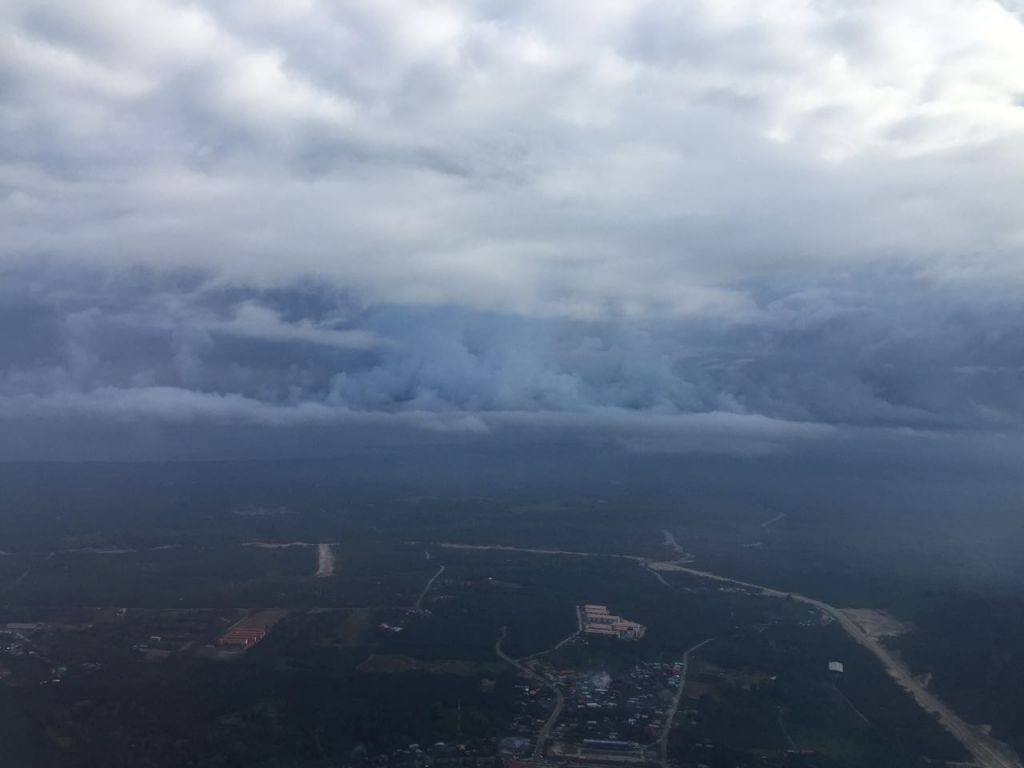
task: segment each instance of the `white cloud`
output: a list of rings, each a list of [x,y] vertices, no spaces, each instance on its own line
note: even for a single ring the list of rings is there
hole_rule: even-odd
[[[221,269],[229,279],[276,281],[314,273],[364,293],[370,301],[449,302],[531,313],[600,314],[608,310],[742,314],[745,301],[722,284],[786,269],[813,269],[882,258],[930,264],[951,274],[966,270],[1018,279],[1024,201],[1024,111],[1019,74],[1024,68],[1024,26],[1006,7],[987,0],[902,0],[851,4],[799,1],[771,7],[745,0],[631,3],[271,3],[255,13],[250,3],[190,4],[146,0],[136,3],[9,2],[0,15],[6,97],[0,113],[0,224],[6,233],[0,254],[7,261],[43,254],[74,260],[184,264]]]
[[[0,272],[0,313],[31,297],[41,317],[32,344],[0,331],[0,409],[28,414],[281,425],[414,422],[432,429],[599,428],[636,434],[636,450],[679,450],[736,440],[756,452],[824,425],[1018,430],[1022,410],[1015,366],[1024,260],[1024,25],[1017,0],[868,0],[864,2],[712,0],[462,2],[389,0],[226,2],[9,0],[0,5]]]
[[[292,323],[283,321],[277,312],[250,301],[237,307],[233,318],[228,320],[208,321],[204,326],[209,331],[270,341],[317,344],[345,349],[364,349],[378,345],[382,342],[373,334],[363,330],[347,330],[334,328],[305,319]]]

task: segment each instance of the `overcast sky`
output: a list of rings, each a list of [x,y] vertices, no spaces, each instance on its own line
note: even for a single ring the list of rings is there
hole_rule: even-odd
[[[632,450],[758,453],[869,439],[956,442],[1011,454],[1019,449],[1024,417],[1024,4],[1019,0],[791,0],[775,3],[733,0],[482,0],[478,2],[243,0],[216,2],[4,0],[0,8],[0,458],[124,455],[136,439],[156,456],[163,433],[194,436],[235,433],[261,455],[301,434],[333,446],[354,441],[491,440],[510,434],[603,436]]]

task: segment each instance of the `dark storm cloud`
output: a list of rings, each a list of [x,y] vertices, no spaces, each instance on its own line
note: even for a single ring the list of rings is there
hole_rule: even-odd
[[[4,274],[0,314],[12,320],[0,329],[0,347],[7,363],[0,381],[0,418],[9,425],[112,420],[120,423],[253,425],[269,427],[377,427],[477,434],[548,430],[577,435],[602,431],[638,451],[706,450],[755,453],[855,430],[910,430],[922,434],[1020,431],[1024,387],[1024,310],[1011,298],[947,288],[918,274],[871,271],[811,283],[789,280],[733,286],[755,309],[749,317],[729,322],[699,318],[540,318],[454,307],[432,308],[356,304],[349,295],[323,285],[302,284],[269,290],[175,275],[80,272],[73,282],[28,268]]]
[[[0,420],[20,428],[78,422],[386,430],[481,434],[539,431],[614,434],[637,451],[716,450],[754,452],[866,430],[936,435],[1012,433],[1021,430],[1021,227],[1024,211],[1024,126],[1019,74],[1024,68],[1024,28],[1010,3],[943,0],[926,8],[912,0],[843,4],[797,1],[781,9],[743,0],[678,2],[264,3],[95,2],[87,5],[15,0],[0,9]]]

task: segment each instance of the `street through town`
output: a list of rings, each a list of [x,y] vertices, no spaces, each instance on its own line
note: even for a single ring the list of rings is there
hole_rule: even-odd
[[[657,744],[659,748],[659,760],[662,768],[668,768],[669,764],[667,755],[669,736],[675,720],[681,699],[686,683],[690,655],[711,641],[714,638],[707,638],[686,650],[683,656],[679,682],[675,694],[672,707],[666,717]]]
[[[555,700],[554,706],[538,735],[534,750],[534,756],[538,758],[542,757],[544,753],[544,747],[550,735],[551,730],[561,714],[565,702],[563,694],[556,683],[545,676],[535,671],[521,661],[513,658],[504,652],[501,646],[503,641],[507,635],[507,627],[502,627],[500,635],[495,645],[495,653],[503,660],[517,669],[525,676],[538,682],[544,686],[552,690]],[[564,641],[554,647],[559,647]],[[550,652],[553,648],[542,653]]]

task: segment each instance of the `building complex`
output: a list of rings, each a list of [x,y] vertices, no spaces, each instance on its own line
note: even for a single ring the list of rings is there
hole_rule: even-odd
[[[606,636],[624,640],[640,640],[646,631],[646,626],[610,613],[606,605],[586,604],[581,607],[581,618],[582,630],[585,634]]]

